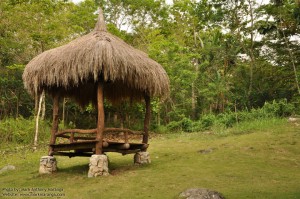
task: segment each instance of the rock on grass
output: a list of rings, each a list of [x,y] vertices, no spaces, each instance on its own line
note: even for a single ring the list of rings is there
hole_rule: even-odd
[[[179,195],[179,198],[190,199],[226,199],[219,192],[203,188],[191,188],[186,190]]]

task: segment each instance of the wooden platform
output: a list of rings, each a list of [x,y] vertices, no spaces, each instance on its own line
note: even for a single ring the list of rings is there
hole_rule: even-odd
[[[57,155],[73,157],[78,156],[85,156],[89,157],[94,154],[96,150],[95,148],[97,141],[95,140],[90,140],[88,141],[80,141],[71,143],[57,144],[53,144],[49,146],[51,146],[53,150],[52,155]],[[135,153],[143,150],[147,149],[149,145],[144,143],[134,143],[116,142],[108,141],[103,143],[103,152],[117,152],[123,154],[123,155]]]

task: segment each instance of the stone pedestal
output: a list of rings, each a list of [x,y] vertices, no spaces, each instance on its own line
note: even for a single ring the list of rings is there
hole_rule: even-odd
[[[94,177],[101,176],[105,176],[109,175],[108,166],[108,159],[106,155],[92,155],[90,159],[89,168],[88,176],[89,178]]]
[[[151,163],[150,155],[149,152],[137,152],[134,157],[134,163],[137,164],[147,164]]]
[[[41,156],[40,162],[39,173],[42,174],[51,174],[56,171],[57,171],[57,162],[55,157],[51,156],[43,156],[42,158]]]

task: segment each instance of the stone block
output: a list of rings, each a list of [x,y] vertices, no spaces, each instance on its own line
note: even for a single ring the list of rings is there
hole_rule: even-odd
[[[108,157],[105,155],[92,155],[90,159],[89,169],[88,176],[89,178],[94,177],[101,176],[105,176],[109,175],[108,162]]]
[[[147,164],[151,163],[150,155],[149,152],[137,152],[134,157],[134,163],[137,164]]]
[[[52,174],[52,173],[57,171],[57,162],[55,157],[51,156],[43,156],[42,158],[41,156],[40,162],[39,173],[42,174]]]

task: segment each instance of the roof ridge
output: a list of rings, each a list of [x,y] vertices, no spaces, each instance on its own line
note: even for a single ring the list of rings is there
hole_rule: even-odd
[[[94,29],[96,31],[102,31],[107,32],[107,30],[106,23],[105,23],[103,11],[101,7],[99,7],[98,21],[97,22]]]

